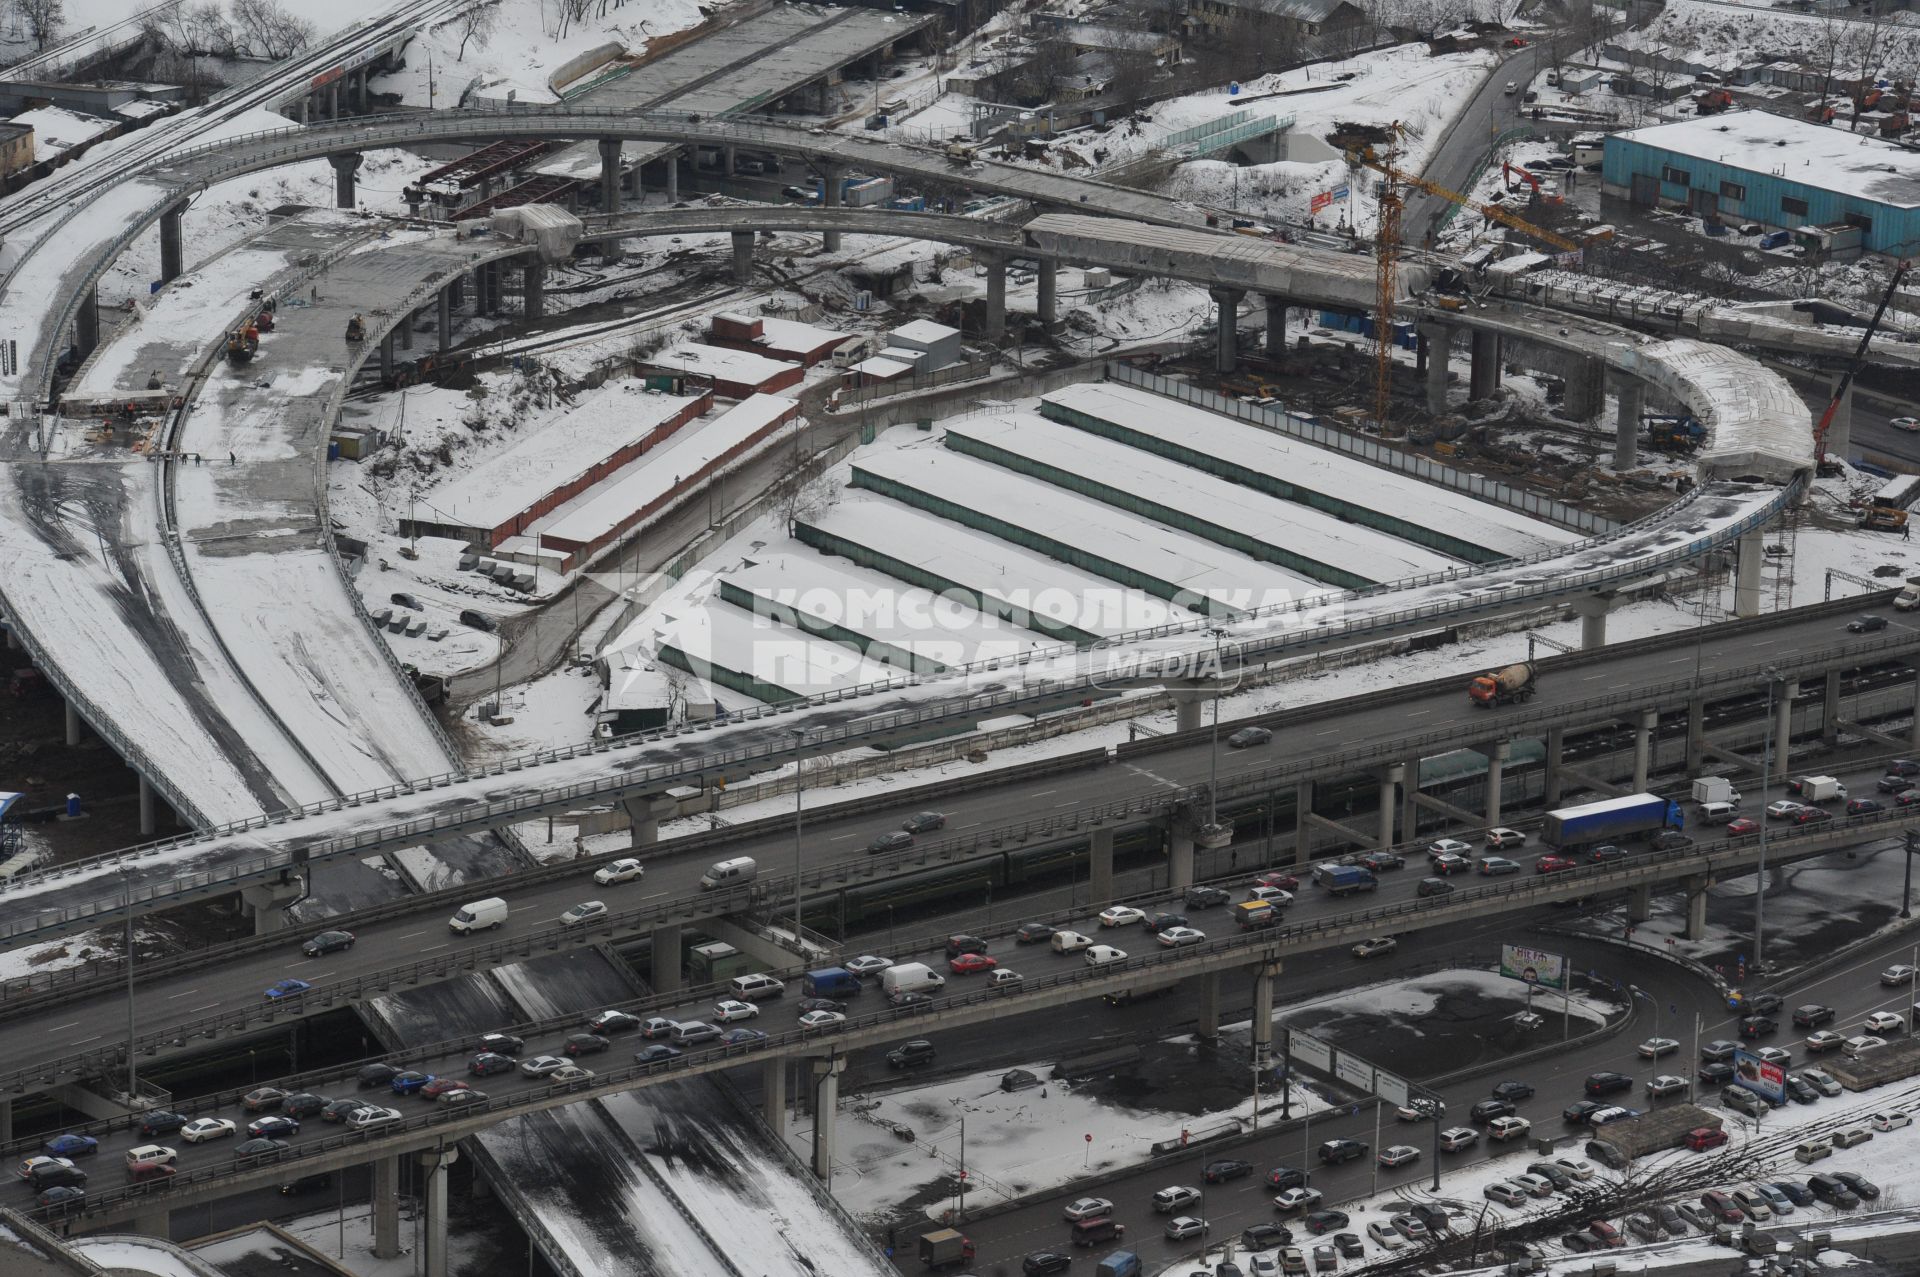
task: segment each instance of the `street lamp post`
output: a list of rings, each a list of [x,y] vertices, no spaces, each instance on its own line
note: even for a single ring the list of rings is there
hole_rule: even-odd
[[[1655,1044],[1651,1058],[1653,1071],[1650,1077],[1658,1075],[1660,1055],[1658,1048],[1659,1032],[1659,1018],[1658,999],[1634,985],[1628,985],[1629,989],[1633,997],[1646,1000],[1653,1008],[1653,1029],[1652,1040]]]
[[[794,938],[797,946],[803,944],[802,933],[802,849],[803,815],[802,799],[803,789],[803,763],[802,748],[805,736],[804,729],[790,728],[794,740],[796,772],[795,777],[795,805],[794,846],[795,855]]]
[[[1777,672],[1771,666],[1767,670],[1767,716],[1763,748],[1762,807],[1758,843],[1758,856],[1754,918],[1754,971],[1757,975],[1765,969],[1764,954],[1764,903],[1767,881],[1767,816],[1764,810],[1766,796],[1772,780],[1772,758],[1774,730],[1774,691],[1777,681]],[[1786,748],[1787,742],[1782,742],[1782,749]]]
[[[1212,721],[1211,725],[1208,825],[1217,824],[1218,719],[1220,695],[1217,688],[1212,700]],[[1223,627],[1213,627],[1209,631],[1215,642],[1213,668],[1216,683],[1219,677],[1221,644],[1227,632]]]
[[[1905,866],[1901,909],[1899,915],[1903,919],[1908,919],[1912,916],[1910,907],[1913,871],[1912,866],[1914,854],[1920,850],[1920,835],[1910,830],[1904,836]]]
[[[125,867],[121,870],[126,899],[125,942],[125,965],[126,969],[128,1038],[127,1047],[127,1087],[128,1103],[133,1104],[137,1095],[136,1032],[135,968],[133,892],[133,875],[131,867]]]

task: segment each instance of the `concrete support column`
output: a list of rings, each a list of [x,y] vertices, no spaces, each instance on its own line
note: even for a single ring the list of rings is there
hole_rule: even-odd
[[[1774,716],[1772,754],[1772,773],[1769,783],[1782,780],[1788,775],[1792,720],[1793,701],[1800,691],[1797,680],[1783,680],[1774,692]]]
[[[777,1140],[785,1140],[788,1121],[788,1074],[789,1060],[785,1058],[766,1058],[761,1063],[763,1117],[772,1129]]]
[[[336,207],[343,209],[353,209],[356,205],[355,175],[361,161],[360,154],[330,155],[329,160],[334,170],[336,191]]]
[[[1736,557],[1734,612],[1737,618],[1758,617],[1761,611],[1760,590],[1761,570],[1764,559],[1764,539],[1762,530],[1757,528],[1742,535],[1737,542]]]
[[[138,794],[139,832],[144,836],[150,836],[156,832],[155,796],[153,788],[144,773],[138,773]]]
[[[1654,737],[1658,722],[1658,711],[1644,711],[1635,730],[1633,788],[1635,793],[1644,793],[1647,788],[1651,763]]]
[[[601,169],[599,181],[601,190],[601,211],[609,215],[617,213],[620,207],[621,143],[619,139],[602,138],[598,142]]]
[[[1237,366],[1237,314],[1240,301],[1245,294],[1240,290],[1224,289],[1210,289],[1210,295],[1216,304],[1217,322],[1216,371],[1223,373],[1232,372]]]
[[[284,909],[305,894],[303,884],[296,880],[248,884],[240,890],[243,907],[253,916],[255,935],[266,935],[285,928],[289,923]]]
[[[1473,401],[1489,398],[1499,387],[1501,343],[1498,334],[1477,330],[1472,332],[1470,342],[1471,364],[1469,383],[1469,396]]]
[[[1577,599],[1571,609],[1582,619],[1581,641],[1580,646],[1584,651],[1604,646],[1606,641],[1606,617],[1612,606],[1612,596],[1595,595]]]
[[[679,202],[678,179],[678,164],[680,152],[676,150],[665,157],[664,161],[666,170],[665,177],[665,185],[666,197],[669,203],[675,203]]]
[[[1563,791],[1563,779],[1561,771],[1564,751],[1564,728],[1550,727],[1547,732],[1545,750],[1545,804],[1550,810],[1560,803]]]
[[[445,1147],[417,1154],[419,1166],[424,1180],[422,1195],[424,1201],[423,1242],[423,1277],[448,1277],[448,1202],[447,1183],[451,1167],[458,1158],[457,1148]]]
[[[100,326],[97,287],[89,289],[82,299],[76,315],[74,327],[74,343],[83,357],[98,347]]]
[[[10,1142],[14,1139],[12,1113],[12,1097],[0,1098],[0,1142]]]
[[[1644,410],[1645,384],[1637,379],[1621,379],[1616,386],[1617,407],[1614,467],[1622,471],[1633,469],[1637,464],[1638,431]]]
[[[1826,444],[1826,454],[1840,460],[1845,460],[1851,446],[1851,415],[1854,387],[1850,381],[1835,410],[1829,427]],[[1832,380],[1832,390],[1839,390],[1841,377],[1837,374]]]
[[[840,208],[842,203],[841,184],[843,173],[838,166],[822,165],[821,169],[822,191],[822,206],[828,208]],[[828,231],[823,234],[823,247],[826,252],[838,252],[841,248],[841,234],[837,231]]]
[[[1400,812],[1399,828],[1403,838],[1410,841],[1418,837],[1419,817],[1418,796],[1421,758],[1413,757],[1402,761]]]
[[[363,66],[357,70],[356,75],[355,93],[356,109],[364,114],[370,107],[369,82],[369,67]]]
[[[1202,1039],[1212,1041],[1218,1038],[1221,1006],[1221,972],[1216,970],[1197,977],[1199,987],[1198,1034]]]
[[[1448,407],[1447,391],[1449,381],[1451,348],[1454,334],[1451,325],[1422,325],[1420,332],[1427,340],[1428,349],[1425,384],[1426,411],[1436,416],[1446,414]]]
[[[1687,893],[1687,914],[1683,934],[1684,938],[1693,941],[1704,939],[1707,919],[1707,890],[1712,885],[1711,880],[1700,876],[1684,879],[1683,886]]]
[[[1705,698],[1695,697],[1689,701],[1687,709],[1686,770],[1690,776],[1699,773],[1704,766],[1705,756]]]
[[[71,701],[65,704],[65,729],[64,742],[69,747],[78,746],[81,742],[83,720]]]
[[[1176,818],[1170,821],[1167,833],[1167,851],[1170,875],[1170,890],[1180,891],[1193,884],[1195,864],[1195,846],[1193,832]]]
[[[1051,258],[1041,258],[1038,263],[1037,286],[1037,315],[1044,328],[1051,330],[1057,322],[1057,262]]]
[[[732,254],[732,280],[737,285],[747,285],[751,280],[755,234],[752,230],[731,232]]]
[[[1114,852],[1115,832],[1110,826],[1092,831],[1090,843],[1088,885],[1089,890],[1088,901],[1090,908],[1102,908],[1114,899]]]
[[[1647,922],[1651,916],[1651,885],[1642,883],[1629,889],[1627,908],[1628,922],[1637,924]]]
[[[302,97],[295,105],[295,117],[301,125],[307,124],[314,106],[312,93]]]
[[[678,991],[684,987],[682,968],[683,929],[681,924],[670,924],[654,928],[651,939],[650,982],[656,993],[666,993]]]
[[[393,1259],[400,1255],[398,1154],[375,1159],[372,1164],[373,1169],[371,1199],[372,1203],[373,1253],[376,1258]]]
[[[523,306],[525,318],[535,320],[543,318],[545,313],[544,299],[546,266],[544,262],[536,258],[523,265]]]
[[[722,171],[723,175],[730,177],[735,174],[737,161],[737,150],[734,145],[728,144],[721,147]]]
[[[1266,318],[1266,331],[1265,352],[1270,359],[1279,360],[1284,356],[1286,344],[1286,329],[1287,299],[1283,296],[1270,294],[1265,296]]]
[[[1257,968],[1253,988],[1253,1001],[1250,1031],[1255,1067],[1264,1066],[1271,1054],[1273,1025],[1274,986],[1282,971],[1282,965],[1278,960],[1262,964]]]
[[[1378,779],[1378,820],[1377,831],[1378,847],[1385,848],[1392,846],[1394,841],[1396,798],[1396,789],[1403,781],[1406,774],[1404,764],[1393,764],[1381,769]]]
[[[437,340],[438,350],[443,353],[450,349],[451,344],[452,312],[452,289],[450,284],[441,288],[437,295]]]
[[[817,1177],[830,1181],[834,1141],[833,1136],[838,1100],[838,1078],[845,1068],[845,1059],[836,1057],[810,1059],[809,1063],[814,1085],[814,1127],[812,1145],[812,1168]]]
[[[1308,859],[1312,843],[1312,825],[1309,818],[1313,811],[1315,796],[1315,783],[1311,780],[1303,780],[1296,783],[1295,792],[1295,818],[1294,861],[1303,863]]]
[[[1170,689],[1176,711],[1176,731],[1182,733],[1196,731],[1204,726],[1202,708],[1207,698],[1200,689],[1188,687]]]
[[[327,115],[329,120],[337,121],[339,116],[340,85],[338,79],[327,86]]]
[[[1823,743],[1831,745],[1837,740],[1841,703],[1841,676],[1838,670],[1827,672],[1823,680],[1822,718],[1821,731]]]
[[[1914,692],[1912,712],[1912,725],[1910,729],[1910,743],[1913,748],[1920,749],[1920,670],[1917,670],[1913,688]]]
[[[380,341],[379,348],[380,374],[383,382],[390,384],[393,379],[395,334],[390,331]]]
[[[1006,287],[1007,263],[1005,257],[995,255],[986,257],[987,277],[985,332],[988,342],[997,344],[1004,336],[1006,323]]]
[[[1585,422],[1594,419],[1603,409],[1605,400],[1605,366],[1595,359],[1575,359],[1565,380],[1565,392],[1560,415],[1573,420]]]
[[[183,217],[186,205],[182,203],[171,206],[162,213],[159,224],[160,246],[160,274],[162,283],[170,282],[181,274],[183,269]]]
[[[1503,740],[1478,748],[1487,759],[1486,802],[1486,823],[1490,826],[1500,825],[1502,813],[1502,792],[1504,767],[1511,757],[1511,743]]]
[[[398,330],[400,350],[410,351],[413,346],[414,327],[419,315],[419,311],[410,311],[404,318]]]

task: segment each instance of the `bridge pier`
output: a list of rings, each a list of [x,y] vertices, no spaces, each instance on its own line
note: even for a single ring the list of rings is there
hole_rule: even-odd
[[[824,1057],[809,1060],[814,1088],[814,1123],[811,1166],[817,1178],[830,1181],[834,1142],[833,1133],[837,1112],[839,1075],[844,1071],[846,1062],[841,1056]]]
[[[1254,980],[1251,1028],[1251,1038],[1255,1065],[1263,1065],[1271,1053],[1273,1026],[1274,984],[1282,972],[1282,962],[1276,960],[1259,964]]]
[[[1561,800],[1564,782],[1563,773],[1564,727],[1548,727],[1545,744],[1545,783],[1544,800],[1546,807],[1550,810],[1558,806]]]
[[[1221,972],[1216,970],[1197,977],[1199,987],[1197,1036],[1210,1043],[1216,1042],[1219,1036],[1219,1027],[1221,1004]]]
[[[1688,895],[1686,921],[1682,936],[1687,940],[1698,941],[1704,938],[1707,919],[1707,891],[1713,884],[1711,879],[1704,876],[1694,876],[1683,881],[1683,886]]]
[[[1404,764],[1390,764],[1380,770],[1378,777],[1378,804],[1377,846],[1382,849],[1390,847],[1394,844],[1396,789],[1404,780],[1407,773]]]
[[[1295,862],[1303,863],[1310,858],[1312,818],[1315,796],[1315,783],[1309,779],[1296,782],[1295,791],[1295,831],[1293,847],[1293,857]]]
[[[98,347],[100,329],[98,292],[96,287],[89,289],[81,300],[74,323],[74,343],[83,358]]]
[[[676,805],[672,799],[639,797],[622,799],[621,804],[629,819],[631,838],[630,847],[635,850],[652,845],[658,841],[658,827],[660,818],[673,815]]]
[[[1635,729],[1634,752],[1633,791],[1637,793],[1646,792],[1651,763],[1654,735],[1658,725],[1658,711],[1643,711]]]
[[[523,307],[525,319],[532,320],[544,319],[545,311],[544,297],[546,264],[535,257],[523,265]]]
[[[362,113],[370,111],[369,74],[371,67],[363,66],[357,69],[355,89],[356,109]]]
[[[137,772],[137,783],[139,832],[144,836],[150,836],[156,832],[156,817],[155,794],[152,786],[145,774]]]
[[[1195,867],[1195,845],[1192,829],[1176,816],[1169,820],[1167,831],[1167,853],[1170,873],[1169,890],[1180,891],[1193,884]]]
[[[1604,646],[1606,641],[1606,617],[1613,604],[1613,596],[1597,594],[1577,599],[1573,602],[1571,610],[1582,619],[1582,625],[1580,646],[1583,651]]]
[[[838,166],[822,164],[820,168],[822,184],[822,206],[828,208],[839,208],[842,204],[842,184],[843,170]],[[836,231],[825,231],[822,238],[823,250],[829,253],[839,252],[842,244],[841,232]]]
[[[1006,321],[1006,303],[1007,259],[999,253],[985,256],[987,272],[985,335],[989,343],[998,344],[1005,335]]]
[[[1485,820],[1488,826],[1497,826],[1501,822],[1502,804],[1502,793],[1504,766],[1511,759],[1511,743],[1505,739],[1475,748],[1487,758],[1486,805]]]
[[[448,1277],[448,1203],[447,1184],[450,1167],[458,1160],[458,1150],[453,1147],[442,1147],[417,1154],[418,1161],[424,1180],[422,1196],[424,1202],[423,1255],[423,1277]]]
[[[1651,904],[1652,896],[1650,884],[1640,884],[1629,889],[1627,908],[1628,921],[1633,924],[1644,923],[1650,919],[1652,908]]]
[[[357,153],[328,156],[334,171],[335,183],[336,207],[343,209],[353,209],[356,205],[355,175],[361,163],[361,156]]]
[[[783,1057],[763,1059],[761,1066],[762,1098],[762,1114],[778,1141],[784,1141],[787,1132],[788,1118],[788,1060]]]
[[[1178,687],[1169,689],[1176,709],[1176,732],[1183,733],[1196,731],[1204,727],[1202,707],[1207,698],[1200,688],[1194,687]]]
[[[398,1182],[399,1156],[395,1154],[375,1159],[372,1164],[372,1211],[373,1253],[375,1257],[385,1259],[397,1258],[400,1252],[399,1201]]]
[[[304,884],[296,880],[251,884],[243,887],[240,892],[245,910],[253,917],[255,935],[266,935],[284,928],[289,924],[283,909],[304,894]]]
[[[1265,354],[1276,362],[1284,357],[1286,345],[1286,330],[1287,300],[1286,296],[1269,294],[1265,296],[1266,320]]]
[[[617,214],[620,206],[621,141],[616,138],[601,138],[597,143],[601,166],[599,182],[601,197],[601,211],[607,215]]]
[[[656,993],[676,992],[684,987],[681,962],[683,942],[683,926],[676,923],[655,928],[651,935],[650,982]]]
[[[1737,543],[1736,556],[1734,607],[1735,616],[1739,618],[1757,617],[1761,613],[1760,598],[1761,567],[1764,561],[1764,539],[1762,529],[1756,528],[1741,535]]]
[[[678,163],[680,152],[675,150],[664,157],[666,198],[670,204],[679,203],[678,181]]]
[[[1920,749],[1920,671],[1916,671],[1916,675],[1913,688],[1914,692],[1912,720],[1912,725],[1910,729],[1910,743],[1913,748]]]
[[[1690,776],[1700,773],[1705,764],[1705,708],[1706,702],[1704,697],[1694,697],[1689,700],[1687,708],[1686,759],[1686,770]]]
[[[1037,284],[1037,317],[1046,331],[1052,331],[1057,323],[1057,262],[1051,258],[1041,258],[1038,263]]]
[[[1245,294],[1242,290],[1217,288],[1208,290],[1216,305],[1217,320],[1216,371],[1227,374],[1237,368],[1237,325],[1238,305]]]
[[[1498,334],[1476,330],[1471,333],[1470,354],[1469,399],[1480,400],[1491,397],[1500,385],[1501,340]]]
[[[1632,470],[1637,464],[1637,435],[1644,408],[1645,385],[1636,378],[1620,378],[1615,387],[1617,401],[1614,467],[1620,471]]]
[[[437,348],[442,354],[450,349],[451,343],[453,285],[449,283],[440,289],[436,297],[437,315]]]
[[[413,346],[414,327],[419,317],[419,310],[410,310],[404,317],[399,329],[401,350],[410,351]]]
[[[1445,414],[1448,408],[1447,392],[1450,372],[1450,357],[1454,331],[1451,325],[1432,324],[1420,326],[1420,332],[1427,342],[1427,360],[1425,374],[1425,402],[1427,411],[1436,416]]]
[[[753,263],[753,252],[755,233],[750,230],[731,232],[732,258],[732,280],[737,285],[745,285],[750,283]]]
[[[1835,743],[1839,734],[1839,724],[1841,712],[1841,673],[1834,669],[1824,676],[1822,688],[1822,706],[1821,735],[1823,743],[1830,746]]]
[[[69,747],[77,747],[81,742],[83,731],[83,720],[72,702],[68,700],[64,707],[64,743]]]
[[[339,117],[339,81],[335,80],[327,86],[327,116],[330,121],[337,121]]]
[[[1578,358],[1572,361],[1568,375],[1564,378],[1565,394],[1562,406],[1562,415],[1576,421],[1590,421],[1600,413],[1604,406],[1606,381],[1604,365],[1596,359]]]
[[[1826,451],[1828,455],[1844,460],[1851,446],[1851,421],[1854,386],[1850,381],[1834,412],[1827,436]],[[1838,392],[1843,374],[1836,374],[1832,378],[1831,389]]]
[[[1771,775],[1765,783],[1774,783],[1785,779],[1788,775],[1793,703],[1801,690],[1797,679],[1782,679],[1773,691],[1775,721],[1773,725],[1773,741],[1771,753]]]
[[[1088,905],[1096,909],[1105,907],[1114,897],[1114,853],[1115,831],[1111,826],[1095,829],[1091,834],[1089,856],[1088,885],[1089,890]]]
[[[389,331],[379,342],[379,353],[380,375],[383,383],[389,385],[393,383],[395,332]]]
[[[0,1142],[11,1142],[14,1138],[13,1128],[12,1097],[8,1096],[0,1100]]]
[[[1420,796],[1419,780],[1421,759],[1417,756],[1402,760],[1402,784],[1401,789],[1399,827],[1405,838],[1410,841],[1418,837]]]
[[[314,95],[308,94],[301,97],[295,105],[294,110],[297,121],[303,125],[308,123],[312,112],[315,108]]]
[[[170,282],[183,272],[183,218],[186,205],[182,202],[170,206],[162,212],[159,224],[160,246],[160,274],[162,284]]]

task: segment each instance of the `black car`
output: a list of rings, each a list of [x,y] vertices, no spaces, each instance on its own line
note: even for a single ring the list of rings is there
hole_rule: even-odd
[[[1251,1251],[1269,1249],[1279,1246],[1291,1244],[1293,1237],[1289,1229],[1283,1226],[1272,1224],[1255,1224],[1244,1229],[1241,1235],[1241,1244],[1244,1249]]]
[[[903,830],[894,830],[878,835],[867,844],[866,850],[873,855],[903,850],[913,845],[913,835]]]
[[[1047,924],[1036,922],[1031,922],[1020,925],[1015,934],[1016,943],[1020,944],[1039,943],[1048,941],[1055,932],[1055,928]]]
[[[664,1043],[654,1042],[647,1045],[634,1054],[635,1063],[650,1064],[672,1059],[682,1054],[680,1050]]]
[[[1594,863],[1605,863],[1625,859],[1627,855],[1625,849],[1613,844],[1602,844],[1592,848],[1589,853],[1589,860]]]
[[[27,1177],[29,1184],[36,1192],[52,1187],[61,1186],[85,1189],[88,1177],[87,1173],[79,1168],[55,1163],[43,1163],[33,1167]]]
[[[1344,1138],[1324,1142],[1319,1148],[1318,1155],[1323,1164],[1336,1165],[1366,1156],[1369,1146],[1364,1142]]]
[[[985,954],[989,952],[988,942],[978,937],[967,934],[951,935],[946,943],[946,957],[951,958],[967,954]]]
[[[1650,840],[1650,845],[1653,850],[1662,852],[1686,849],[1695,846],[1695,841],[1692,837],[1674,830],[1667,830],[1658,834]]]
[[[1701,1082],[1711,1085],[1724,1085],[1730,1083],[1735,1075],[1734,1065],[1727,1061],[1712,1061],[1704,1064],[1697,1070],[1697,1077]]]
[[[1516,1110],[1514,1104],[1505,1100],[1489,1099],[1475,1103],[1469,1111],[1469,1120],[1477,1124],[1487,1124],[1498,1118],[1515,1115]]]
[[[1230,748],[1241,749],[1266,744],[1271,740],[1272,734],[1269,729],[1258,727],[1249,727],[1235,731],[1226,740]]]
[[[285,1140],[266,1138],[256,1138],[248,1140],[234,1148],[234,1155],[237,1161],[248,1162],[280,1159],[291,1147]]]
[[[1599,1097],[1631,1090],[1634,1084],[1630,1076],[1616,1072],[1604,1071],[1589,1075],[1585,1081],[1583,1089],[1588,1096]]]
[[[1881,1189],[1876,1185],[1856,1172],[1842,1170],[1831,1172],[1832,1177],[1839,1180],[1849,1188],[1863,1201],[1877,1201],[1881,1196]]]
[[[390,1087],[392,1081],[401,1071],[393,1066],[382,1063],[373,1063],[362,1067],[356,1074],[357,1085],[362,1089],[381,1087]]]
[[[176,1132],[186,1125],[189,1120],[187,1116],[169,1111],[160,1110],[146,1113],[141,1117],[139,1125],[140,1133],[144,1136],[151,1136]]]
[[[1789,1180],[1772,1182],[1770,1186],[1788,1198],[1796,1207],[1813,1205],[1817,1199],[1808,1187],[1796,1181]]]
[[[1308,1232],[1320,1235],[1346,1228],[1351,1220],[1345,1211],[1330,1209],[1322,1209],[1308,1214],[1303,1221]]]
[[[1784,1000],[1781,995],[1774,993],[1759,993],[1746,996],[1744,1000],[1744,1007],[1751,1015],[1775,1015],[1784,1007]]]
[[[1572,1232],[1559,1238],[1559,1244],[1572,1253],[1586,1253],[1599,1247],[1601,1243],[1591,1235],[1583,1232]]]
[[[247,1132],[251,1137],[276,1137],[298,1133],[299,1127],[298,1121],[283,1114],[271,1114],[248,1123]]]
[[[1374,872],[1403,868],[1405,863],[1404,858],[1395,852],[1382,850],[1365,853],[1359,859],[1360,865]]]
[[[1839,1209],[1852,1209],[1860,1204],[1860,1198],[1849,1185],[1835,1175],[1817,1174],[1809,1177],[1806,1185],[1816,1200]]]
[[[1446,1209],[1436,1204],[1425,1202],[1414,1202],[1408,1210],[1427,1227],[1430,1233],[1435,1233],[1448,1230],[1450,1226],[1450,1215]]]
[[[83,1206],[86,1195],[84,1189],[66,1186],[53,1186],[39,1193],[36,1200],[40,1206],[57,1209],[63,1214]]]
[[[900,1069],[930,1063],[935,1057],[936,1052],[933,1043],[924,1039],[909,1041],[887,1053],[886,1060],[891,1068]]]
[[[570,1034],[565,1040],[562,1049],[564,1054],[574,1057],[607,1051],[611,1046],[611,1040],[595,1033],[583,1033]]]
[[[1837,1015],[1833,1008],[1819,1004],[1806,1004],[1796,1008],[1792,1014],[1792,1022],[1795,1027],[1806,1029],[1813,1029],[1833,1022]]]
[[[1849,633],[1862,634],[1886,629],[1889,623],[1887,619],[1883,616],[1869,614],[1860,616],[1849,622],[1846,627]]]
[[[587,1021],[589,1031],[601,1035],[636,1031],[642,1023],[639,1017],[618,1010],[607,1010]]]
[[[1188,919],[1183,915],[1162,912],[1154,914],[1148,917],[1143,924],[1145,930],[1154,934],[1176,927],[1189,927]]]
[[[488,1033],[479,1040],[478,1049],[482,1052],[490,1052],[508,1056],[516,1057],[523,1053],[525,1045],[523,1038],[509,1034],[501,1033]]]
[[[1787,1096],[1791,1101],[1801,1104],[1811,1104],[1817,1102],[1820,1097],[1819,1093],[1808,1083],[1797,1075],[1788,1075],[1784,1082],[1784,1089]]]
[[[1364,1242],[1357,1234],[1343,1232],[1335,1235],[1333,1241],[1340,1254],[1346,1258],[1360,1258],[1364,1256],[1365,1250]]]
[[[1454,889],[1453,885],[1447,879],[1439,877],[1427,877],[1421,879],[1416,888],[1416,896],[1421,897],[1428,897],[1451,893]]]
[[[1309,1180],[1308,1172],[1287,1166],[1273,1167],[1267,1174],[1266,1181],[1268,1187],[1277,1190],[1306,1187]]]
[[[1534,1097],[1535,1089],[1529,1084],[1519,1081],[1507,1080],[1495,1085],[1491,1092],[1492,1098],[1516,1102]]]
[[[1240,1178],[1251,1174],[1254,1168],[1250,1162],[1239,1159],[1222,1159],[1207,1164],[1204,1169],[1203,1178],[1209,1184]]]
[[[944,813],[933,811],[921,811],[910,816],[902,823],[901,830],[909,834],[915,834],[936,831],[944,827],[947,818]]]
[[[1562,1117],[1564,1122],[1574,1125],[1586,1125],[1591,1113],[1608,1106],[1592,1100],[1581,1100],[1569,1105],[1563,1109]]]
[[[1184,903],[1191,909],[1203,909],[1226,905],[1232,902],[1232,892],[1221,888],[1201,885],[1187,888],[1184,894]]]
[[[321,1114],[330,1102],[326,1097],[311,1093],[303,1092],[287,1096],[282,1102],[282,1113],[299,1120]]]
[[[513,1057],[489,1051],[477,1054],[470,1060],[468,1071],[471,1076],[485,1076],[514,1072],[518,1063]]]
[[[279,1194],[287,1196],[299,1195],[310,1192],[323,1191],[331,1187],[333,1181],[330,1173],[323,1172],[302,1177],[293,1181],[281,1184],[278,1188]]]
[[[340,1099],[332,1101],[321,1110],[320,1116],[325,1121],[333,1123],[344,1123],[351,1114],[363,1108],[373,1107],[369,1102],[356,1099]]]
[[[839,1001],[829,998],[816,997],[801,999],[794,1006],[796,1016],[804,1015],[812,1011],[843,1011],[843,1006]]]
[[[1033,1252],[1023,1258],[1021,1271],[1025,1277],[1048,1277],[1048,1275],[1066,1273],[1070,1271],[1072,1263],[1072,1256],[1066,1253],[1049,1251]]]
[[[302,946],[303,953],[309,957],[316,957],[337,951],[350,950],[356,940],[352,933],[341,930],[329,930],[317,934],[306,941]]]
[[[1740,1024],[1740,1034],[1742,1038],[1753,1039],[1772,1034],[1778,1030],[1778,1022],[1769,1016],[1755,1015],[1743,1019]]]

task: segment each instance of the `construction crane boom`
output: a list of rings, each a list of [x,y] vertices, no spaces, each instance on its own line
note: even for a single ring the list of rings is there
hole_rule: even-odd
[[[1469,209],[1562,251],[1581,252],[1582,245],[1566,237],[1533,224],[1499,205],[1481,202],[1418,176],[1401,171],[1377,157],[1369,149],[1349,151],[1350,159],[1376,171],[1403,185]]]
[[[1826,448],[1829,431],[1838,407],[1845,397],[1868,352],[1872,338],[1880,326],[1884,313],[1911,266],[1910,260],[1901,260],[1892,273],[1888,285],[1862,335],[1850,362],[1835,385],[1831,398],[1816,427],[1814,435],[1816,474],[1826,465]]]

